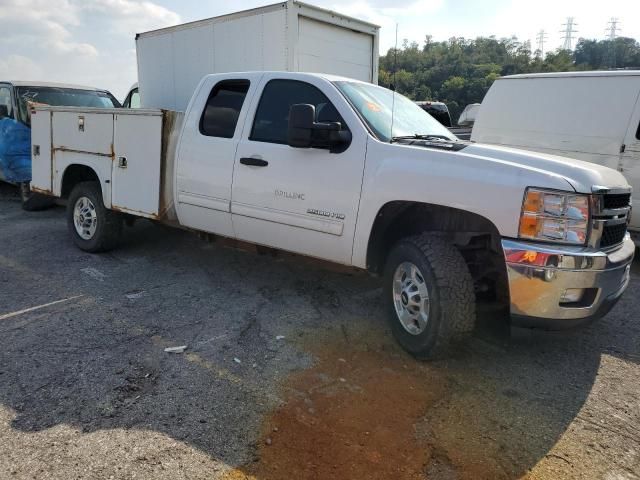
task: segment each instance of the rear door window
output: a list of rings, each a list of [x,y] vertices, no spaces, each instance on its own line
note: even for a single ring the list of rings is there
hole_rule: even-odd
[[[240,113],[250,85],[249,80],[225,80],[215,85],[210,94],[200,120],[199,130],[202,135],[214,137],[229,138],[233,138],[235,133]]]

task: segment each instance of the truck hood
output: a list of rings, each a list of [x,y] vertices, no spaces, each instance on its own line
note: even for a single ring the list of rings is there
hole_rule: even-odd
[[[621,173],[613,169],[596,164],[570,158],[500,146],[476,143],[472,143],[458,153],[488,160],[505,162],[514,165],[520,165],[547,173],[562,176],[578,193],[591,193],[593,186],[602,186],[612,188],[629,188],[629,184]]]

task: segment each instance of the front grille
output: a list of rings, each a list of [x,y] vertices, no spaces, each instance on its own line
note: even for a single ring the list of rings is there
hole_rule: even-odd
[[[628,207],[630,203],[631,196],[628,192],[623,194],[607,194],[603,196],[603,206],[604,210],[618,209]]]
[[[604,226],[600,244],[601,247],[607,247],[615,245],[623,241],[627,230],[627,226],[626,223],[621,223],[616,225],[606,225]]]
[[[592,217],[590,237],[588,243],[592,248],[601,248],[612,249],[621,244],[624,240],[627,230],[628,219],[631,209],[631,193],[627,191],[619,191],[609,193],[603,188],[599,194],[597,192],[594,196],[593,208],[591,213]]]

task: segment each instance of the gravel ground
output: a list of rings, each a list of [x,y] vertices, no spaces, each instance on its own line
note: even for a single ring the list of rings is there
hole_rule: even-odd
[[[143,222],[127,229],[122,247],[108,254],[92,255],[77,250],[68,238],[63,208],[31,213],[22,212],[14,189],[0,184],[0,479],[64,478],[245,479],[304,478],[468,479],[563,478],[640,479],[640,327],[639,310],[640,268],[636,263],[626,296],[606,318],[582,331],[559,334],[522,334],[509,339],[502,328],[483,328],[450,359],[420,364],[403,353],[391,339],[381,311],[379,279],[290,255],[260,255],[200,240],[196,235]],[[185,353],[165,353],[164,348],[187,345]]]

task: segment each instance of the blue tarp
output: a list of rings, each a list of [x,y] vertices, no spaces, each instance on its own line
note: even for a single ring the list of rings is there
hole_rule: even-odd
[[[22,123],[10,118],[4,118],[0,120],[0,175],[5,181],[17,183],[31,181],[31,129]]]

